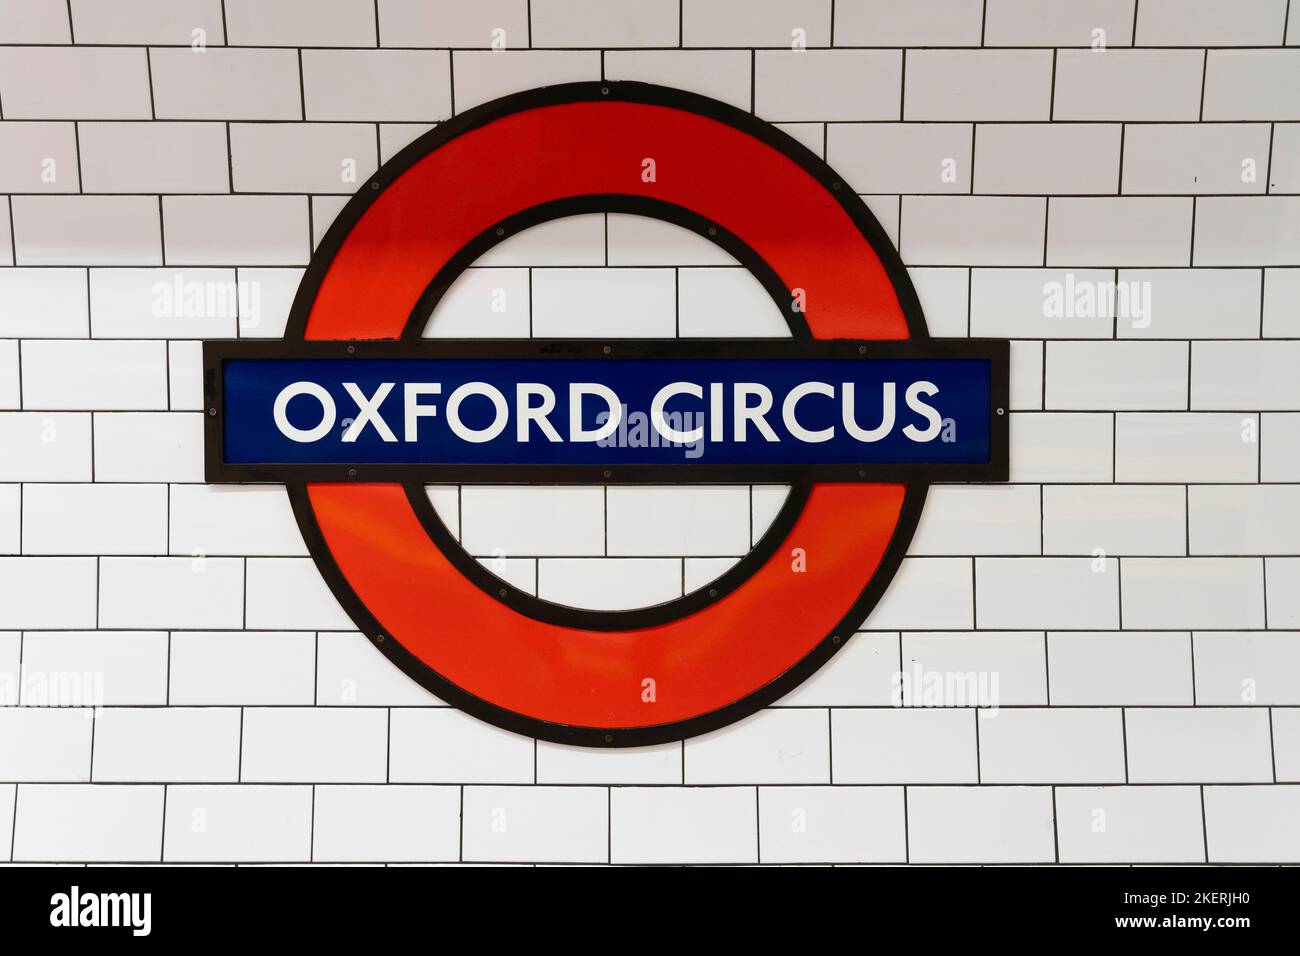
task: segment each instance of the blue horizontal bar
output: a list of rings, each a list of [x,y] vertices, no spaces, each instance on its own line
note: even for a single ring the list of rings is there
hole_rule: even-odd
[[[988,358],[867,358],[495,359],[465,358],[321,359],[227,358],[222,364],[224,462],[229,464],[544,465],[781,465],[979,463],[990,461],[992,372]],[[885,410],[892,395],[892,424]]]

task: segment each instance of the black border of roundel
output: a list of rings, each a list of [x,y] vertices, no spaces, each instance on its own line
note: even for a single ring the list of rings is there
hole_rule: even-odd
[[[702,115],[740,130],[783,153],[822,184],[833,195],[871,245],[891,281],[906,320],[912,345],[940,345],[929,339],[919,301],[906,269],[882,227],[861,200],[825,162],[784,132],[735,107],[696,94],[640,82],[597,81],[545,87],[512,94],[471,109],[423,134],[382,166],[346,204],[313,254],[294,299],[283,340],[260,343],[240,342],[240,347],[262,345],[272,351],[302,344],[308,317],[326,272],[350,231],[383,190],[425,155],[455,137],[507,115],[539,107],[577,102],[620,101],[659,105]],[[712,711],[683,720],[626,728],[606,728],[553,723],[514,712],[479,698],[441,676],[392,639],[354,593],[330,553],[311,508],[304,478],[289,480],[286,488],[306,545],[332,592],[359,628],[402,671],[445,702],[503,729],[554,742],[601,747],[647,746],[687,738],[720,728],[775,702],[809,677],[843,646],[879,600],[898,569],[917,526],[931,480],[939,477],[933,469],[919,468],[905,477],[905,492],[899,518],[881,560],[857,599],[827,636],[790,669],[745,696]],[[547,204],[512,217],[469,245],[499,241],[515,229],[581,211],[632,211],[670,219],[717,242],[746,264],[778,303],[787,291],[743,244],[727,243],[728,235],[685,209],[682,215],[630,208],[638,204],[637,197],[593,197]],[[414,308],[402,335],[408,341],[419,337],[422,317],[473,258],[468,249],[439,271]],[[210,469],[219,429],[220,378],[205,346],[206,434]],[[983,480],[1006,480],[1006,416],[999,411],[992,455]],[[1007,343],[984,342],[995,353],[993,403],[1004,402],[1007,391]],[[813,482],[796,480],[786,505],[773,525],[792,524]],[[801,317],[783,309],[796,340],[810,338]],[[736,578],[743,582],[758,555],[752,550]],[[775,525],[759,544],[775,547],[780,539]],[[443,552],[474,560],[446,533],[455,550]],[[577,609],[564,609],[577,614],[571,626],[588,628]],[[354,351],[345,354],[363,354],[371,343],[356,341]],[[233,348],[234,343],[212,343],[211,349]],[[866,342],[873,352],[887,341]],[[743,635],[737,635],[738,653],[743,653]],[[404,483],[411,500],[413,480]],[[680,605],[687,597],[660,607]]]

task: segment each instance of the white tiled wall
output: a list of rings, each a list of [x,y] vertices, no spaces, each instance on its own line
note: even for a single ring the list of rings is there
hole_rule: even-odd
[[[1287,0],[233,0],[0,0],[0,642],[0,860],[93,862],[996,863],[1300,862],[1300,96],[1300,9]],[[708,737],[636,751],[592,752],[519,738],[459,714],[414,685],[355,634],[311,564],[280,488],[203,485],[198,339],[279,336],[303,265],[348,194],[398,148],[454,113],[517,88],[597,78],[646,80],[701,91],[777,123],[840,169],[899,244],[936,335],[1013,338],[1010,485],[935,488],[907,561],[864,629],[825,670],[772,708]],[[493,249],[456,286],[429,322],[429,335],[782,335],[779,317],[750,278],[697,237],[627,216],[586,216],[541,226]],[[542,596],[594,607],[652,603],[704,584],[741,556],[774,516],[781,488],[430,489],[434,504],[469,550],[497,573]],[[1052,314],[1050,289],[1139,289],[1139,302]],[[160,287],[180,294],[159,312]]]

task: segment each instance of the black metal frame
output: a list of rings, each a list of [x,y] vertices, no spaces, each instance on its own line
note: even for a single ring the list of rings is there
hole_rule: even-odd
[[[1006,481],[1007,471],[1009,343],[1002,340],[900,340],[728,339],[618,340],[555,340],[513,339],[467,340],[431,339],[340,342],[210,341],[203,345],[206,415],[205,480],[212,482],[243,481],[325,481],[524,484],[718,483],[788,483],[802,481]],[[222,363],[227,359],[579,359],[615,362],[632,359],[885,359],[918,358],[984,359],[990,362],[989,461],[973,463],[863,463],[777,466],[766,464],[611,464],[607,465],[421,464],[243,464],[224,461]]]
[[[208,481],[285,481],[297,521],[311,555],[340,604],[372,642],[405,673],[448,704],[505,729],[555,742],[607,747],[645,746],[710,732],[773,703],[810,676],[846,642],[882,596],[906,552],[932,481],[1006,481],[1008,474],[1009,343],[998,340],[930,340],[911,279],[880,224],[858,197],[825,162],[784,132],[736,108],[699,95],[639,82],[568,83],[513,94],[474,108],[422,135],[382,166],[345,206],[314,253],[295,297],[283,341],[212,341],[204,344],[206,469]],[[626,358],[631,357],[892,357],[896,356],[986,358],[991,362],[990,461],[979,465],[848,466],[776,468],[689,465],[581,467],[444,466],[435,470],[420,466],[313,466],[305,470],[227,465],[220,457],[222,402],[220,364],[226,357],[259,357],[529,356]],[[875,573],[839,622],[801,661],[767,684],[719,709],[684,720],[629,728],[574,726],[539,720],[495,705],[448,681],[391,638],[354,593],[330,553],[310,505],[307,482],[332,481],[399,481],[434,543],[475,584],[521,614],[575,628],[612,631],[651,626],[692,614],[737,588],[774,553],[796,521],[815,481],[904,482],[905,494],[898,522]],[[813,340],[801,313],[791,309],[792,293],[753,249],[720,225],[678,205],[631,195],[589,195],[554,201],[524,210],[486,229],[439,270],[412,309],[399,341],[303,342],[307,320],[325,275],[351,229],[386,187],[424,156],[459,135],[510,114],[549,105],[623,100],[680,109],[728,124],[780,151],[825,186],[868,240],[889,277],[910,330],[908,341]],[[528,227],[558,218],[593,212],[634,213],[674,223],[708,238],[733,255],[768,291],[789,325],[792,339],[640,340],[421,340],[427,317],[459,274],[492,246]],[[424,484],[482,482],[531,484],[653,482],[790,483],[792,492],[768,531],[747,556],[710,586],[655,607],[613,612],[588,611],[549,603],[511,587],[466,553],[435,513],[424,491]]]

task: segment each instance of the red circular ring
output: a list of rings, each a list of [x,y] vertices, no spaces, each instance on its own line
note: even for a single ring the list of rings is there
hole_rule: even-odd
[[[313,483],[290,488],[300,524],[327,581],[361,628],[403,669],[445,700],[489,721],[548,740],[621,746],[648,744],[704,732],[760,708],[807,677],[842,645],[881,595],[910,539],[925,491],[924,485],[817,483],[782,545],[738,588],[692,615],[652,627],[600,632],[535,620],[490,597],[466,578],[424,530],[401,485]],[[349,204],[314,257],[295,302],[288,335],[311,339],[397,339],[430,279],[475,237],[522,210],[583,196],[636,196],[657,198],[706,217],[746,242],[790,289],[803,290],[807,326],[813,337],[898,339],[925,334],[907,274],[874,218],[825,164],[784,135],[737,110],[703,98],[642,84],[574,84],[516,95],[462,115],[418,140],[392,161]]]

